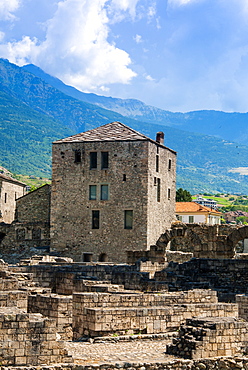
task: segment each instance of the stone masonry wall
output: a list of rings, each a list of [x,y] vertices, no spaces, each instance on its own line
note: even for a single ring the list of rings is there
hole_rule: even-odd
[[[72,362],[65,349],[63,343],[56,340],[56,321],[46,318],[44,318],[38,314],[27,314],[17,309],[9,308],[0,308],[0,361],[2,366],[18,366],[48,364],[55,363]]]
[[[235,301],[235,294],[248,294],[248,275],[247,277],[248,260],[226,259],[193,259],[182,264],[172,263],[169,264],[168,268],[155,273],[155,280],[167,281],[169,290],[182,290],[198,288],[204,288],[215,289],[218,293],[219,299],[229,302],[231,301]]]
[[[238,309],[236,304],[218,304],[216,292],[205,290],[193,290],[195,291],[159,294],[145,294],[141,293],[131,294],[121,294],[117,293],[113,294],[103,293],[73,293],[73,324],[74,340],[86,335],[97,336],[107,335],[111,333],[125,334],[126,331],[133,333],[143,332],[148,333],[160,333],[169,329],[172,330],[177,328],[180,323],[184,322],[187,318],[195,316],[232,316],[237,317],[238,313]]]
[[[241,355],[244,350],[247,346],[248,334],[247,336],[248,323],[241,321],[233,320],[235,319],[228,317],[230,318],[209,318],[189,319],[186,321],[186,325],[182,325],[179,331],[179,337],[174,339],[174,344],[167,346],[167,353],[192,359],[197,359],[221,356],[228,356]]]
[[[248,321],[248,296],[246,295],[236,295],[236,303],[238,304],[238,308],[239,316],[240,317],[247,321]]]
[[[188,318],[200,316],[225,317],[238,317],[238,308],[236,304],[202,303],[197,303],[191,304],[187,303],[187,295],[182,296],[178,295],[163,295],[158,298],[151,294],[137,295],[104,294],[100,293],[96,294],[84,293],[75,293],[73,296],[73,331],[74,339],[78,339],[84,335],[97,336],[109,335],[115,333],[121,334],[130,333],[146,333],[151,334],[175,330]],[[183,305],[179,305],[182,298],[186,298]],[[207,300],[214,297],[210,295]],[[172,301],[177,301],[174,306]],[[201,292],[198,298],[200,300]]]
[[[51,186],[47,184],[25,195],[17,200],[16,205],[16,221],[21,222],[19,223],[25,222],[29,223],[38,222],[50,222],[50,202]]]
[[[35,295],[29,295],[28,300],[28,312],[33,313],[39,313],[46,317],[56,320],[57,331],[60,335],[63,340],[72,340],[72,296],[61,296],[54,294],[37,294]]]

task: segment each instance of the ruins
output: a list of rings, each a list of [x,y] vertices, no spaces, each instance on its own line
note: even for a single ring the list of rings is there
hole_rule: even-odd
[[[236,226],[196,224],[186,224],[175,220],[175,167],[176,153],[163,145],[163,134],[158,132],[156,142],[120,123],[116,122],[87,132],[55,142],[53,150],[53,182],[17,199],[14,220],[0,223],[0,315],[0,362],[2,370],[48,370],[105,370],[109,369],[150,370],[207,370],[214,369],[227,370],[248,369],[248,257],[239,242],[248,237],[248,226]]]

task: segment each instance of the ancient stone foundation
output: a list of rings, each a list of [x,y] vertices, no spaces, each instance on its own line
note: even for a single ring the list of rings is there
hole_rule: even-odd
[[[124,334],[128,332],[129,334],[146,333],[162,333],[169,331],[177,330],[180,324],[184,322],[188,318],[200,316],[225,317],[231,316],[238,317],[238,308],[236,304],[224,304],[216,303],[217,299],[215,292],[207,291],[192,291],[172,294],[164,293],[166,294],[115,294],[93,293],[77,293],[73,294],[73,327],[74,339],[78,339],[86,335],[93,336],[101,336],[113,334]]]
[[[56,339],[56,323],[54,320],[42,317],[40,314],[29,314],[13,308],[0,308],[0,361],[2,365],[14,366],[19,365],[34,365],[58,363],[67,363],[72,361],[64,348],[63,342],[58,342]]]
[[[246,349],[248,337],[248,322],[239,321],[229,317],[227,318],[218,318],[209,318],[187,319],[186,324],[181,326],[179,332],[179,337],[174,339],[174,344],[167,346],[167,353],[183,357],[185,358],[196,359],[221,356],[233,356],[243,352]]]

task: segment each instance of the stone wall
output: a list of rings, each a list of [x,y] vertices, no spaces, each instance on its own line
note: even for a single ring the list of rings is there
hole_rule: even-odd
[[[43,318],[40,314],[27,314],[17,309],[9,308],[0,308],[0,330],[1,334],[0,339],[0,358],[1,366],[16,366],[35,365],[57,363],[67,363],[72,361],[64,348],[63,342],[58,342],[56,339],[56,321],[47,318]]]
[[[236,303],[238,304],[238,308],[239,316],[240,317],[247,321],[248,321],[248,296],[246,295],[236,295]]]
[[[0,307],[16,307],[25,311],[27,311],[28,295],[29,294],[25,291],[10,291],[2,292],[0,288]]]
[[[120,370],[166,370],[180,370],[184,369],[191,370],[216,370],[214,369],[223,370],[234,370],[243,369],[247,370],[248,366],[248,358],[243,356],[236,356],[234,357],[217,357],[197,360],[183,359],[171,357],[171,360],[167,362],[148,362],[119,362],[115,364],[108,363],[106,364],[89,364],[85,365],[73,364],[58,364],[46,366],[47,365],[32,366],[32,370],[102,370],[114,370],[117,368]],[[19,370],[20,368],[15,366],[7,367],[2,365],[2,370]]]
[[[47,222],[50,222],[50,208],[51,186],[47,184],[27,194],[20,198],[16,202],[16,215],[15,220],[21,223]]]
[[[142,333],[161,333],[176,330],[187,318],[200,316],[225,317],[229,316],[238,317],[238,308],[236,304],[222,304],[216,303],[217,297],[215,292],[196,290],[194,291],[184,292],[169,294],[127,294],[87,293],[73,293],[73,331],[74,339],[78,339],[83,336],[88,335],[93,336],[100,336],[109,335],[115,333],[122,334],[129,333],[133,334]]]
[[[49,249],[50,243],[50,222],[36,222],[13,222],[8,229],[6,235],[0,244],[1,246],[0,254],[0,258],[4,259],[7,263],[18,263],[21,259],[25,258],[30,257],[37,254],[47,254]]]
[[[171,228],[165,231],[159,238],[156,243],[158,248],[165,251],[168,247],[168,243],[170,242],[170,249],[173,251],[179,251],[189,253],[193,253],[193,257],[198,258],[233,258],[237,252],[242,252],[239,242],[248,238],[248,226],[232,225],[217,225],[195,224],[185,224],[180,222],[176,222],[171,225]]]
[[[92,261],[107,260],[117,262],[126,262],[126,250],[146,249],[155,242],[162,231],[169,226],[174,216],[175,182],[175,153],[162,145],[153,143],[148,140],[135,141],[69,142],[54,143],[53,148],[53,173],[51,219],[52,225],[52,249],[62,255],[73,257],[77,261],[82,261],[91,254]],[[124,212],[127,210],[133,211],[133,228],[124,228]],[[101,152],[109,152],[109,168],[101,171],[100,162]],[[98,168],[90,170],[89,152],[97,152],[98,158]],[[92,228],[92,213],[95,209],[100,212],[99,228]],[[109,195],[108,200],[100,200],[100,185],[108,185]],[[89,200],[89,185],[97,186],[96,200]],[[81,162],[75,162],[75,151],[81,152]],[[160,200],[157,199],[158,179],[160,179]],[[158,155],[160,166],[156,172],[156,159]],[[172,166],[169,170],[169,159]]]
[[[54,294],[37,294],[35,295],[29,295],[28,300],[28,312],[33,313],[39,313],[46,317],[56,320],[57,331],[63,340],[72,340],[72,296],[61,296]]]
[[[169,331],[178,330],[180,324],[184,323],[188,317],[208,316],[219,317],[238,316],[238,310],[236,304],[226,304],[187,304],[170,307],[132,307],[118,307],[114,305],[112,308],[84,308],[78,311],[73,310],[73,329],[74,339],[78,339],[83,336],[100,336],[118,334],[124,334],[128,332],[130,334],[144,333],[151,334],[163,333]]]
[[[172,263],[169,264],[168,268],[155,273],[155,280],[167,281],[169,290],[184,290],[197,288],[212,289],[217,290],[219,299],[226,302],[235,301],[235,294],[248,294],[248,278],[247,274],[248,264],[248,260],[226,259],[193,259],[182,264]]]
[[[189,319],[186,321],[186,325],[181,326],[179,333],[179,337],[174,339],[174,344],[167,346],[167,353],[187,358],[197,359],[221,356],[228,356],[241,355],[247,346],[248,335],[247,331],[248,327],[248,323],[241,321],[233,320],[235,319],[228,317],[230,318],[209,318]]]

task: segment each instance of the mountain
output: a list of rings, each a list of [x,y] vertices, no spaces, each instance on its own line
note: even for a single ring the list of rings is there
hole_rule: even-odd
[[[195,132],[207,135],[215,136],[231,142],[236,142],[241,144],[248,145],[248,113],[228,113],[220,111],[206,110],[183,113],[175,113],[147,105],[139,100],[131,99],[121,99],[80,92],[76,89],[70,86],[65,85],[62,81],[47,74],[39,68],[31,64],[22,68],[41,78],[52,86],[58,89],[64,93],[74,98],[115,112],[129,118],[149,123],[172,127],[191,132]]]
[[[10,63],[6,60],[0,59],[0,141],[0,164],[14,172],[39,176],[51,176],[51,144],[54,140],[87,130],[109,122],[118,120],[154,139],[157,131],[165,131],[165,145],[177,151],[178,155],[177,186],[185,188],[193,193],[200,192],[223,192],[248,194],[248,177],[231,171],[236,168],[247,167],[248,147],[221,138],[183,130],[177,128],[185,125],[161,123],[158,117],[173,116],[177,114],[160,110],[156,108],[147,106],[143,103],[132,99],[128,100],[117,99],[82,93],[71,87],[65,85],[59,80],[46,74],[35,66],[30,65],[22,68]],[[127,115],[122,115],[116,111],[104,108],[111,106],[117,108]],[[207,112],[211,120],[212,112]],[[192,119],[197,127],[197,119]],[[148,118],[153,114],[156,119]],[[138,115],[143,121],[137,120]]]

